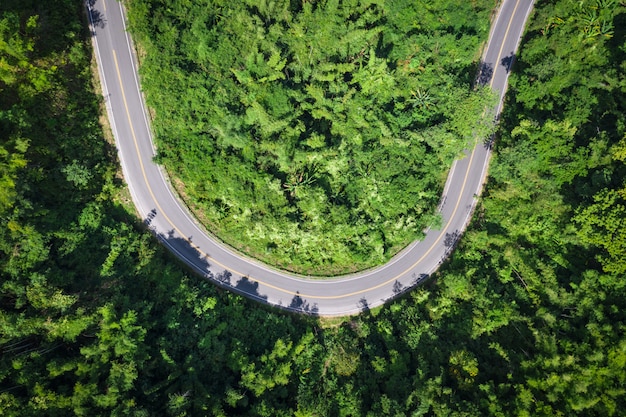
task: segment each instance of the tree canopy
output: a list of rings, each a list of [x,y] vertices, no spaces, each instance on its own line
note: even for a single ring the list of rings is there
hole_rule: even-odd
[[[5,71],[0,82],[0,328],[0,409],[3,416],[310,416],[620,416],[626,408],[626,296],[623,237],[626,178],[626,6],[615,1],[569,0],[538,2],[514,66],[486,188],[470,226],[449,259],[428,282],[391,303],[358,316],[332,320],[280,312],[220,289],[190,272],[163,248],[136,217],[118,172],[115,153],[99,123],[104,107],[92,83],[91,52],[82,0],[6,0],[0,3],[0,62]],[[592,27],[605,29],[594,37],[582,20],[598,16]],[[46,82],[35,83],[43,71]]]
[[[482,113],[490,98],[489,91],[472,88],[481,44],[487,37],[492,1],[445,1],[433,6],[428,1],[241,1],[237,2],[129,0],[130,29],[145,52],[141,67],[142,84],[152,109],[160,162],[164,163],[186,201],[216,236],[252,255],[288,269],[315,274],[346,272],[382,263],[421,234],[432,221],[450,163],[465,148],[474,144],[479,126],[488,127],[489,115]]]

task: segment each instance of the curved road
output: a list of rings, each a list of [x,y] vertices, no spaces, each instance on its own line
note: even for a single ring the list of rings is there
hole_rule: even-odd
[[[293,311],[324,316],[345,316],[378,306],[426,279],[448,255],[467,224],[482,188],[490,156],[489,147],[481,143],[452,165],[440,204],[443,221],[442,230],[429,230],[423,240],[413,243],[383,266],[357,274],[322,280],[313,280],[280,271],[256,261],[246,258],[208,236],[174,194],[161,168],[152,161],[155,153],[137,73],[137,62],[132,42],[126,30],[124,9],[116,0],[86,0],[103,92],[124,175],[135,205],[142,219],[168,248],[193,268],[219,285],[256,300]],[[500,98],[495,114],[500,111],[511,64],[527,19],[533,6],[533,0],[503,0],[493,25],[481,68],[480,81],[498,91]]]

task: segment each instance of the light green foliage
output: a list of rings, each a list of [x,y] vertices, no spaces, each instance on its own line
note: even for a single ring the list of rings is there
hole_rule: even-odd
[[[465,350],[453,351],[449,360],[450,366],[449,371],[454,380],[458,383],[460,388],[466,390],[471,388],[474,381],[478,374],[478,362],[476,358],[472,353]]]
[[[0,21],[0,84],[0,92],[3,88],[3,84],[18,88],[21,94],[27,97],[51,88],[48,75],[52,75],[56,69],[55,64],[48,68],[44,66],[33,64],[33,60],[29,59],[32,54],[35,44],[33,35],[37,28],[38,15],[29,16],[24,25],[26,36],[21,36],[16,32],[20,23],[17,15],[12,13],[5,13]]]
[[[514,71],[486,189],[471,224],[452,256],[428,282],[385,307],[340,321],[281,313],[222,290],[188,272],[136,222],[132,207],[120,206],[122,186],[113,180],[114,154],[107,153],[97,125],[98,110],[88,76],[88,34],[79,31],[83,2],[4,0],[0,10],[10,9],[23,27],[35,12],[41,16],[32,35],[39,40],[26,57],[34,65],[53,51],[59,57],[52,90],[42,92],[41,100],[29,100],[31,90],[7,83],[0,92],[0,144],[6,151],[0,165],[11,179],[13,190],[0,208],[0,414],[8,416],[292,416],[619,416],[626,407],[626,314],[621,237],[625,170],[624,45],[626,10],[618,2],[539,2]],[[423,25],[455,26],[459,10],[438,3],[388,2],[390,13],[411,17],[393,6],[419,7],[420,19],[398,21],[418,32]],[[612,37],[595,36],[592,62],[584,62],[575,45],[587,45],[576,19],[582,9],[593,15],[601,3],[603,19],[613,23]],[[300,148],[297,158],[309,168],[290,178],[294,192],[314,218],[323,194],[310,190],[309,178],[322,163]],[[578,79],[569,91],[532,102],[552,78],[538,80],[536,70],[556,59],[566,59],[572,53],[572,65],[559,68],[564,79]],[[435,105],[436,90],[414,90],[415,105],[426,110]],[[278,205],[285,193],[280,180],[262,182],[270,192],[264,197]],[[250,1],[267,17],[286,13],[274,3]],[[65,168],[74,165],[91,173],[78,183],[69,180]],[[342,173],[350,158],[336,158],[328,172]],[[381,169],[392,170],[412,147],[391,154],[395,159]],[[290,153],[278,145],[273,150],[288,168]],[[264,56],[276,69],[286,57]],[[255,153],[241,136],[242,156]],[[236,121],[224,119],[223,129],[238,129]],[[173,40],[184,32],[163,26]],[[225,200],[219,210],[228,211],[235,201]],[[353,137],[350,146],[362,146],[364,138]],[[582,64],[590,78],[576,76]],[[358,113],[361,124],[374,123]],[[363,184],[372,188],[379,184],[371,179]],[[584,90],[591,101],[579,102]],[[22,162],[10,166],[13,155]],[[176,1],[168,13],[178,12]],[[226,17],[217,10],[214,20]],[[200,151],[210,145],[196,144]]]
[[[437,204],[447,169],[454,157],[493,130],[492,115],[483,112],[492,99],[486,90],[473,91],[472,84],[479,44],[486,35],[490,2],[442,2],[434,10],[429,2],[397,1],[242,2],[129,0],[129,26],[147,52],[141,71],[148,102],[156,110],[154,123],[161,160],[173,176],[182,179],[186,201],[206,219],[208,228],[227,242],[262,259],[286,268],[312,274],[333,274],[380,264],[422,233]]]
[[[626,189],[620,190],[606,190],[594,196],[594,204],[584,209],[577,218],[581,226],[580,233],[582,239],[587,243],[604,249],[608,256],[601,256],[601,261],[606,272],[621,275],[626,274],[626,262],[624,256],[626,252]]]

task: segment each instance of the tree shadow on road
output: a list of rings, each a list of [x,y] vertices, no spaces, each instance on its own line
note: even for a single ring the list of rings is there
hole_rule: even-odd
[[[260,294],[258,290],[259,284],[258,282],[248,277],[249,276],[243,276],[237,283],[233,288],[239,293],[252,298],[257,299],[263,300],[267,300],[267,296]]]
[[[509,73],[513,64],[514,64],[516,56],[512,51],[511,54],[501,59],[500,64],[505,67],[506,72]]]
[[[316,303],[312,305],[306,300],[302,298],[298,291],[295,296],[292,298],[291,302],[287,308],[290,310],[311,315],[318,315],[319,310]]]
[[[209,255],[200,250],[193,242],[193,235],[183,239],[175,234],[174,230],[170,230],[167,234],[158,233],[152,228],[153,233],[180,259],[197,272],[216,284],[224,288],[229,288],[240,294],[256,300],[267,301],[267,296],[259,293],[259,283],[255,280],[245,276],[234,282],[232,273],[227,270],[220,271],[213,267],[209,261]],[[149,226],[158,214],[156,210],[152,210],[143,223]]]
[[[488,85],[493,77],[494,69],[493,64],[481,61],[478,68],[478,76],[476,81],[478,85],[483,86]]]
[[[99,10],[93,8],[97,1],[98,0],[89,0],[87,3],[87,12],[89,20],[91,24],[94,28],[98,28],[103,29],[106,25],[106,20],[103,15]],[[92,29],[91,33],[92,37],[96,35]]]
[[[363,297],[364,298],[361,298],[357,304],[357,306],[362,313],[366,313],[370,311],[370,308],[367,299]]]

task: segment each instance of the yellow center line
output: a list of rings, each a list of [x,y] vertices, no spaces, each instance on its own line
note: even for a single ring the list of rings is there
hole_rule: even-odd
[[[504,34],[502,43],[497,56],[498,61],[502,55],[502,51],[503,51],[505,43],[504,40],[508,37],[509,31],[518,7],[520,2],[521,1],[517,1],[506,29]],[[495,75],[499,67],[499,66],[496,61],[496,66],[493,73],[492,78],[490,82],[490,86],[491,88],[495,79]],[[507,66],[507,71],[510,70],[510,63],[508,67]]]
[[[232,268],[226,266],[214,259],[209,255],[204,252],[197,246],[193,244],[170,219],[160,205],[157,198],[155,196],[148,180],[144,165],[142,160],[137,138],[134,129],[127,102],[125,95],[125,92],[119,68],[117,56],[115,50],[113,50],[113,56],[123,101],[136,151],[139,159],[140,168],[147,188],[151,197],[155,204],[158,211],[180,236],[184,240],[204,257],[213,261],[213,262],[226,270],[229,270],[242,277],[246,277],[253,281],[261,283],[271,288],[293,295],[297,295],[298,293],[282,289],[282,288],[257,280]]]
[[[310,295],[292,291],[270,284],[242,273],[221,263],[213,258],[191,242],[178,228],[165,213],[165,212],[160,206],[149,183],[142,159],[124,91],[121,75],[115,50],[113,50],[113,56],[123,101],[135,147],[139,160],[140,168],[147,188],[155,204],[158,211],[179,235],[184,240],[192,247],[200,253],[205,259],[210,260],[215,264],[235,274],[268,287],[290,295],[297,295],[303,298],[314,299],[336,299],[349,297],[361,294],[381,287],[387,285],[403,276],[413,269],[426,258],[441,240],[448,229],[457,212],[460,205],[470,172],[475,152],[475,150],[472,151],[465,176],[462,184],[458,199],[455,205],[453,212],[438,238],[422,256],[410,266],[400,273],[390,279],[371,287],[342,295],[328,296]],[[520,2],[517,2],[505,32],[504,39],[507,37],[516,11]],[[496,65],[489,87],[492,88],[496,72],[500,66]],[[498,54],[498,59],[500,59],[504,45],[504,40]]]

